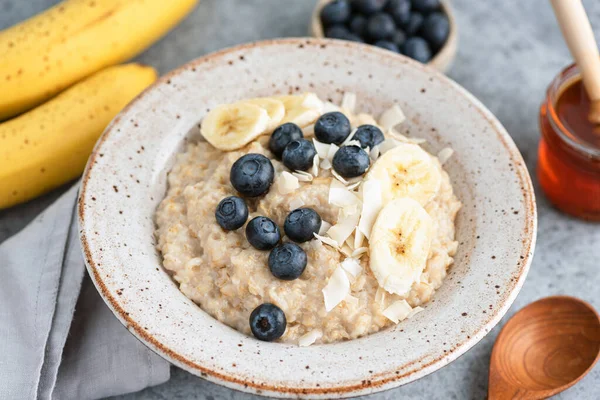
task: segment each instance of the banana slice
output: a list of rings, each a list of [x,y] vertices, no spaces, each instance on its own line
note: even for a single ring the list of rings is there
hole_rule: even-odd
[[[323,108],[323,102],[313,93],[306,93],[301,95],[295,95],[272,97],[275,99],[283,102],[286,112],[284,117],[282,123],[292,122],[302,128],[314,123],[321,115]]]
[[[375,179],[380,181],[382,189],[382,196],[384,205],[395,198],[408,197],[413,199],[425,206],[439,191],[441,184],[441,175],[440,171],[429,154],[416,144],[401,143],[396,147],[390,150],[377,159],[368,174],[367,179]]]
[[[242,102],[238,103],[220,105],[209,112],[202,121],[201,128],[201,133],[208,142],[215,147],[221,150],[228,151],[239,149],[267,131],[270,120],[268,113],[265,109],[255,104]]]
[[[280,125],[285,115],[285,108],[284,103],[280,101],[272,98],[255,98],[247,100],[243,102],[257,105],[267,111],[270,121],[267,127],[267,131],[270,132],[272,131]]]
[[[399,198],[388,203],[380,212],[372,230],[369,243],[370,268],[382,288],[391,293],[406,297],[414,283],[420,281],[420,276],[426,265],[433,236],[433,222],[430,216],[418,202],[409,198]]]

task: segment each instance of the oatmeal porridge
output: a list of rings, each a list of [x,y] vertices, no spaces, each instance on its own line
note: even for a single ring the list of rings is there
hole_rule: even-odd
[[[202,133],[207,141],[190,144],[178,157],[168,176],[168,192],[156,211],[156,235],[164,266],[179,285],[181,292],[218,320],[244,333],[262,339],[305,345],[353,339],[379,331],[419,312],[442,284],[457,248],[454,220],[461,204],[454,195],[450,179],[441,166],[452,153],[447,148],[434,157],[420,147],[421,140],[402,136],[393,128],[405,119],[400,108],[395,105],[377,119],[354,111],[355,95],[346,94],[341,106],[322,101],[312,94],[248,100],[215,108],[202,120]]]

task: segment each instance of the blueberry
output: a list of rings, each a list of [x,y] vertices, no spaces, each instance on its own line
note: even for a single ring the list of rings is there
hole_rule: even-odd
[[[316,154],[317,154],[314,145],[311,141],[304,139],[299,139],[288,144],[283,152],[282,159],[284,165],[291,170],[296,171],[294,170],[304,171],[308,170],[313,164],[313,160]]]
[[[398,53],[400,52],[398,46],[394,43],[390,41],[385,40],[381,40],[374,43],[375,46],[385,49]]]
[[[385,138],[381,130],[377,127],[373,125],[360,125],[357,129],[352,139],[357,140],[361,143],[361,148],[368,148],[373,149],[373,147],[383,142]]]
[[[420,31],[420,36],[427,40],[431,48],[435,51],[439,50],[447,40],[450,30],[449,20],[445,14],[438,12],[436,12],[429,15],[422,24]]]
[[[413,9],[422,13],[428,13],[439,10],[441,4],[439,0],[412,0],[412,5]]]
[[[286,146],[294,140],[298,140],[303,138],[303,133],[300,127],[293,123],[286,123],[276,128],[271,136],[269,143],[269,148],[274,155],[278,158],[281,158],[283,152]]]
[[[346,0],[335,0],[325,5],[321,10],[320,15],[321,21],[324,26],[328,27],[335,24],[343,24],[350,18],[351,12],[351,8],[349,2]]]
[[[387,39],[393,35],[396,28],[394,21],[390,15],[383,13],[378,13],[373,15],[368,19],[365,31],[369,39],[374,42]]]
[[[418,37],[414,37],[408,39],[405,43],[402,50],[403,54],[418,61],[422,63],[426,63],[430,61],[432,54],[429,46],[425,39]]]
[[[269,250],[275,247],[281,238],[280,229],[274,221],[266,217],[260,216],[252,219],[246,227],[246,237],[249,243],[258,250]]]
[[[293,280],[299,278],[305,269],[307,264],[307,256],[304,250],[296,244],[292,243],[285,243],[274,248],[271,252],[268,259],[268,265],[271,272],[276,278],[284,280]]]
[[[394,33],[390,39],[394,44],[400,48],[401,48],[406,40],[406,35],[404,31],[397,29]]]
[[[410,0],[390,0],[387,5],[386,8],[387,13],[391,15],[395,22],[398,26],[402,26],[408,22],[410,16],[411,4]]]
[[[320,229],[322,221],[318,213],[314,210],[310,208],[300,208],[292,211],[286,218],[284,224],[284,230],[286,235],[295,242],[302,243],[310,240],[314,238],[313,233],[318,233]]]
[[[345,178],[351,178],[360,176],[364,174],[370,165],[370,159],[368,154],[361,147],[355,146],[343,146],[334,155],[332,163],[334,170],[340,175]]]
[[[355,34],[360,36],[364,35],[367,19],[365,16],[359,14],[355,14],[351,19],[349,25],[348,25],[351,32]]]
[[[387,0],[351,0],[352,9],[364,15],[370,15],[377,12],[381,11],[386,4]]]
[[[272,184],[274,179],[274,169],[270,160],[263,155],[250,153],[239,158],[233,165],[230,172],[230,182],[237,191],[246,196],[251,197],[257,197],[267,192]]]
[[[345,26],[341,25],[334,25],[326,30],[325,35],[326,37],[336,39],[352,41],[359,42],[363,42],[361,37],[349,31]]]
[[[405,33],[408,37],[414,36],[418,32],[422,25],[424,21],[423,15],[419,13],[413,12],[410,16],[408,21],[404,26],[403,24],[403,29]]]
[[[224,230],[235,230],[241,228],[248,218],[248,209],[244,200],[236,196],[231,196],[221,200],[217,207],[215,214],[218,223]]]
[[[329,144],[333,143],[336,144],[341,144],[351,132],[351,126],[350,122],[346,116],[340,112],[330,112],[322,115],[316,122],[314,128],[315,135],[318,141]]]
[[[264,303],[253,310],[249,319],[250,327],[253,334],[258,340],[265,341],[273,341],[281,337],[285,332],[287,321],[284,313],[280,308],[273,304],[269,303]]]

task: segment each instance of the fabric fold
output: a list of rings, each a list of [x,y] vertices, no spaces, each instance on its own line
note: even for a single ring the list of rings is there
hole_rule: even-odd
[[[0,245],[0,269],[3,278],[0,284],[0,399],[93,399],[132,392],[164,382],[169,379],[169,363],[147,348],[125,329],[104,303],[86,273],[79,243],[75,211],[78,183],[62,196],[19,233]]]

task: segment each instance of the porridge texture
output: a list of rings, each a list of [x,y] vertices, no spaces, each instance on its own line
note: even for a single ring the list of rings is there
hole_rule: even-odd
[[[249,212],[248,221],[257,216],[270,217],[282,230],[287,214],[299,207],[310,207],[319,214],[325,227],[336,226],[348,211],[331,201],[330,189],[336,185],[352,184],[334,175],[328,160],[322,160],[320,168],[316,168],[317,158],[310,179],[298,179],[291,190],[286,186],[292,173],[269,151],[269,136],[257,134],[235,150],[223,151],[206,142],[192,143],[180,154],[168,176],[168,192],[156,211],[158,247],[163,257],[163,264],[178,284],[183,293],[216,319],[250,336],[249,317],[253,310],[265,303],[275,304],[284,312],[287,323],[281,342],[298,343],[308,336],[318,343],[328,343],[356,338],[376,332],[410,316],[431,299],[434,293],[442,284],[457,248],[454,229],[454,220],[461,204],[454,195],[448,174],[442,169],[443,157],[427,156],[441,182],[432,198],[421,204],[431,219],[430,245],[414,280],[401,295],[384,290],[373,269],[367,249],[368,244],[355,243],[357,249],[339,246],[315,239],[299,244],[308,257],[306,268],[299,278],[289,281],[277,279],[268,268],[269,251],[261,251],[251,246],[245,235],[245,227],[227,232],[215,220],[215,209],[223,198],[239,195],[230,182],[230,171],[235,161],[246,154],[261,154],[270,159],[275,171],[273,185],[265,195],[245,199]],[[349,283],[350,288],[328,311],[323,291],[336,273]],[[314,131],[307,121],[314,121],[319,115],[307,117],[305,112],[298,118],[303,117],[304,137],[311,140]],[[348,110],[353,125],[376,123],[374,118],[364,114],[354,115]],[[352,255],[353,273],[341,273],[343,264]],[[388,114],[380,118],[379,124],[394,125],[397,121]],[[402,316],[388,313],[399,304],[404,311]],[[361,185],[350,189],[360,197]],[[321,154],[332,150],[315,145]],[[395,132],[387,128],[386,137]],[[324,229],[319,235],[328,235]],[[376,163],[378,151],[372,161]]]
[[[158,247],[163,257],[163,265],[172,275],[183,293],[216,319],[250,336],[249,316],[256,307],[264,303],[274,303],[282,309],[287,320],[287,328],[280,341],[294,343],[311,332],[319,331],[316,343],[327,343],[356,338],[376,332],[395,323],[383,314],[385,309],[398,300],[405,299],[411,307],[417,307],[429,301],[436,290],[441,286],[456,250],[454,219],[461,204],[454,195],[449,178],[436,157],[432,156],[434,166],[441,172],[441,185],[435,197],[424,206],[433,221],[433,235],[425,267],[407,295],[401,296],[384,291],[370,269],[368,252],[357,259],[362,271],[355,276],[348,275],[350,286],[349,296],[330,311],[326,311],[323,290],[333,273],[348,256],[317,239],[298,244],[306,252],[308,263],[300,278],[290,281],[280,280],[273,276],[267,267],[269,252],[255,249],[246,241],[244,228],[228,232],[221,228],[215,219],[215,209],[223,198],[238,194],[230,182],[230,171],[234,162],[244,154],[253,153],[262,154],[271,159],[275,172],[275,181],[268,193],[259,197],[245,199],[249,210],[249,220],[257,216],[268,216],[282,228],[286,216],[299,205],[312,208],[329,224],[336,225],[341,208],[329,202],[329,192],[333,177],[330,169],[321,168],[312,181],[300,181],[298,187],[289,194],[282,190],[284,165],[269,152],[268,135],[259,137],[236,151],[222,151],[205,142],[192,143],[180,154],[168,176],[168,192],[156,211]]]

